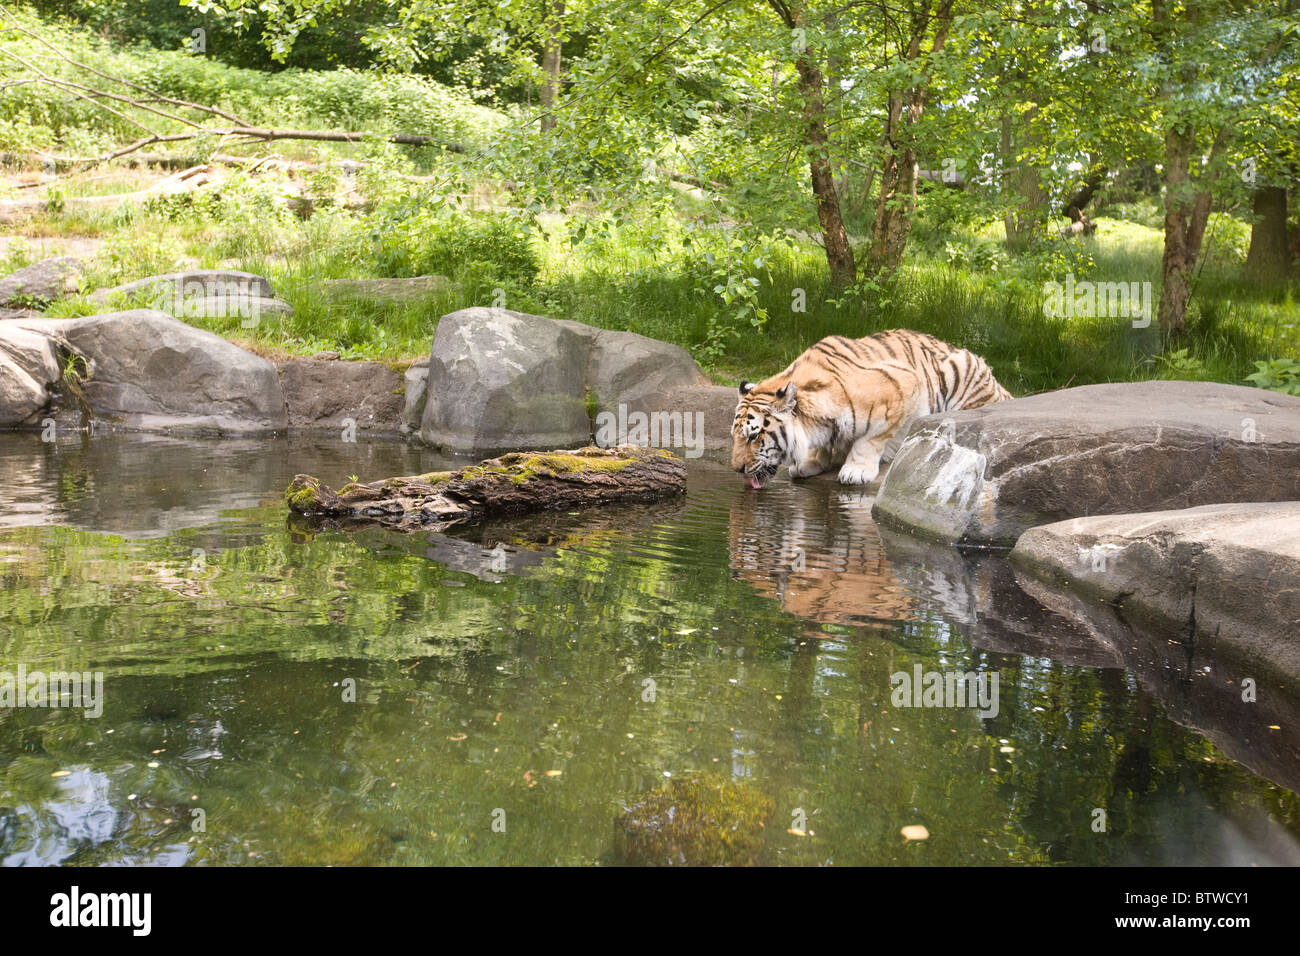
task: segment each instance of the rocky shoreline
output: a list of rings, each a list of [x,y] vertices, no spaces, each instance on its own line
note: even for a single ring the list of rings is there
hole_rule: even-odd
[[[1033,587],[1123,615],[1135,614],[1203,646],[1212,645],[1300,682],[1300,397],[1238,386],[1182,381],[1152,381],[1076,387],[916,421],[909,427],[871,505],[876,522],[914,539],[963,548],[1007,548]],[[258,436],[291,433],[406,439],[454,453],[485,454],[599,446],[646,446],[671,450],[683,458],[726,458],[736,398],[733,389],[713,385],[682,347],[636,335],[494,308],[467,308],[439,318],[428,358],[403,369],[324,356],[273,363],[155,307],[64,319],[43,318],[13,306],[56,298],[67,290],[77,264],[62,256],[0,281],[8,317],[0,322],[0,428],[36,430],[99,427],[180,435]],[[131,284],[130,295],[147,292],[175,312],[221,304],[256,310],[277,299],[269,281],[242,273],[212,271],[159,276]],[[121,302],[122,289],[106,291],[103,302]]]

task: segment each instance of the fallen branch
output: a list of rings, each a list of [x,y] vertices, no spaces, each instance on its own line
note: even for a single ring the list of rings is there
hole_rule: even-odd
[[[285,494],[290,510],[299,515],[337,523],[376,523],[399,530],[436,529],[467,522],[543,511],[633,502],[648,502],[680,494],[685,490],[686,471],[684,463],[666,451],[630,446],[606,449],[590,447],[569,451],[511,453],[458,471],[392,478],[365,484],[350,483],[337,492],[313,477],[301,474],[294,477]]]
[[[297,140],[331,142],[359,142],[372,134],[360,132],[303,130],[278,130],[247,126],[218,128],[206,127],[193,131],[173,134],[156,134],[143,138],[112,152],[96,157],[63,160],[69,167],[94,165],[111,161],[128,155],[150,145],[188,141],[204,136],[242,136],[251,141],[269,142],[279,140]],[[464,153],[467,148],[459,144],[442,142],[432,135],[399,133],[379,136],[382,140],[396,144],[417,146],[434,145],[451,152]]]

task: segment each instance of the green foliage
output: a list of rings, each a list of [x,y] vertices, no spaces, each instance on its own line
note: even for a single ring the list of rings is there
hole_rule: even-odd
[[[338,69],[315,71],[292,69],[271,73],[231,66],[214,57],[185,51],[172,44],[162,49],[111,42],[65,23],[41,21],[22,9],[13,12],[20,22],[81,63],[172,97],[222,108],[252,123],[266,126],[424,133],[445,141],[475,147],[486,144],[507,121],[502,113],[476,104],[469,94],[421,76]],[[123,117],[131,117],[163,132],[177,132],[185,127],[154,114],[125,107],[117,109],[118,115],[100,109],[85,99],[52,94],[43,84],[0,85],[0,146],[9,149],[47,150],[57,147],[69,154],[90,155],[141,136],[141,128]],[[26,60],[46,62],[42,69],[57,79],[83,83],[87,77],[65,61],[47,57],[49,52],[33,38],[0,29],[0,42]],[[7,59],[3,66],[6,76],[23,71]],[[206,145],[214,149],[218,140],[211,138]],[[201,152],[203,142],[191,147]]]
[[[1256,372],[1245,376],[1245,380],[1258,387],[1287,394],[1300,396],[1300,361],[1286,358],[1255,361]]]
[[[737,339],[762,332],[768,320],[768,311],[761,303],[759,292],[761,284],[760,275],[765,273],[770,283],[770,269],[762,254],[765,244],[761,242],[748,242],[735,235],[725,237],[719,251],[706,251],[696,261],[696,293],[716,297],[723,307],[714,310],[709,319],[704,341],[696,351],[706,361],[717,359]]]
[[[1205,368],[1202,360],[1190,354],[1189,348],[1181,348],[1157,357],[1157,361],[1162,368],[1173,377],[1185,379],[1198,379],[1203,377],[1205,373]]]
[[[476,288],[490,288],[494,282],[527,288],[535,281],[542,266],[536,243],[532,223],[528,218],[507,213],[483,213],[462,211],[449,205],[441,197],[421,192],[380,208],[369,219],[373,266],[376,275],[398,277],[437,274],[465,282]]]
[[[971,243],[950,242],[945,244],[945,258],[952,265],[987,273],[997,272],[1008,264],[1009,258],[1004,245],[985,239],[981,239]]]

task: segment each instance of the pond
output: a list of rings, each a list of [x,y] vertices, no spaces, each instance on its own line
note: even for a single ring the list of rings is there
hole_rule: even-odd
[[[820,480],[750,491],[724,466],[692,461],[687,496],[661,505],[546,516],[438,535],[291,527],[281,494],[296,471],[335,484],[446,467],[435,455],[399,444],[313,440],[219,441],[5,434],[0,448],[0,672],[103,672],[102,713],[48,705],[0,708],[0,864],[615,864],[615,818],[649,792],[693,771],[724,776],[766,794],[775,806],[756,862],[787,865],[1006,864],[1223,864],[1300,862],[1300,758],[1291,703],[1232,708],[1169,645],[1111,649],[1021,591],[1000,555],[962,556],[877,530],[867,494]],[[996,674],[996,707],[897,706],[898,674]],[[924,826],[928,839],[904,839],[902,827]]]

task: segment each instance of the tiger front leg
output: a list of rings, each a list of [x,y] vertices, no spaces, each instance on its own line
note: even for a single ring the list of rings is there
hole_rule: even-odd
[[[864,436],[858,439],[851,448],[838,474],[838,483],[848,485],[865,485],[875,480],[879,473],[881,455],[893,432],[872,437]]]

